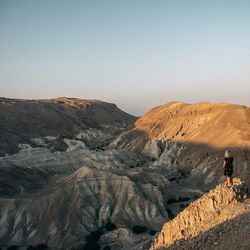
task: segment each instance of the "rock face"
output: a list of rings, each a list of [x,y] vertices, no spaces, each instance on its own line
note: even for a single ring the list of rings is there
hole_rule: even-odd
[[[168,222],[163,226],[162,230],[151,246],[150,250],[163,249],[191,249],[192,241],[191,239],[201,235],[206,232],[215,228],[219,232],[218,227],[227,221],[235,219],[238,216],[242,216],[246,219],[246,213],[249,219],[250,217],[250,206],[246,204],[241,204],[237,203],[237,193],[231,188],[229,190],[224,182],[208,193],[204,195],[199,199],[190,204],[185,210],[180,213],[172,220]],[[212,245],[217,246],[217,249],[224,249],[220,248],[223,241],[231,241],[227,236],[228,230],[223,231],[220,232],[221,238],[219,242],[213,242],[216,244],[211,244],[211,242],[203,242],[196,248],[208,249]],[[238,179],[234,179],[235,189],[241,189],[242,196],[241,202],[243,202],[246,197],[246,189],[243,183]],[[231,242],[231,249],[237,249],[232,247],[239,242]],[[238,228],[239,232],[234,232],[240,234],[240,230],[244,228]],[[245,236],[246,240],[249,236],[249,233]],[[237,229],[237,226],[233,227]]]
[[[59,98],[48,100],[27,100],[0,98],[0,156],[4,156],[6,154],[18,153],[18,144],[28,144],[34,146],[38,146],[35,142],[39,139],[47,136],[58,137],[58,136],[70,139],[81,133],[83,134],[90,133],[89,129],[95,129],[95,133],[104,133],[108,136],[104,138],[91,138],[100,146],[104,143],[108,143],[113,137],[122,131],[127,125],[135,120],[136,118],[120,110],[116,105],[97,100],[91,100],[71,98]],[[91,147],[95,146],[93,141]],[[86,144],[90,141],[86,140]],[[36,138],[36,141],[31,140]]]

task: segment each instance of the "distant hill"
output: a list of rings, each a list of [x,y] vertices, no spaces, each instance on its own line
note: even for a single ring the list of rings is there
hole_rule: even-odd
[[[62,97],[60,98],[45,100],[32,100],[18,99],[0,98],[0,155],[11,154],[18,151],[17,145],[21,143],[27,143],[31,144],[30,138],[38,138],[46,136],[64,136],[68,137],[73,136],[89,128],[104,129],[108,126],[125,127],[130,123],[134,121],[135,117],[126,113],[118,108],[115,104],[105,102],[98,100],[92,100]]]

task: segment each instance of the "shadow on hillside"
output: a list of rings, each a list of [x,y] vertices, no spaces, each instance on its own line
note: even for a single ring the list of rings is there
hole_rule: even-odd
[[[199,167],[202,167],[201,173],[205,178],[210,175],[218,176],[218,180],[223,175],[223,171],[222,167],[224,158],[225,151],[229,149],[231,151],[234,158],[234,176],[246,181],[248,186],[250,186],[250,173],[249,169],[250,165],[250,148],[246,147],[231,146],[227,147],[215,147],[211,145],[204,143],[196,143],[188,141],[177,141],[173,139],[171,140],[165,140],[171,146],[176,145],[180,147],[184,145],[183,149],[178,157],[178,165],[185,169],[195,169]],[[147,142],[151,140],[149,134],[143,130],[138,129],[134,126],[121,137],[119,142],[117,143],[116,147],[120,148],[124,148],[130,151],[135,152],[140,154],[143,150]],[[165,148],[161,140],[159,140],[159,149],[163,152]],[[205,179],[201,179],[201,185],[204,180]],[[152,150],[156,150],[153,147]],[[208,171],[205,170],[206,167]]]

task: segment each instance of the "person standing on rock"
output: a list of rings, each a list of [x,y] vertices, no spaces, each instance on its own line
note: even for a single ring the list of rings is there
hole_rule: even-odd
[[[233,171],[233,160],[234,162],[233,156],[232,156],[230,151],[228,150],[227,149],[225,153],[224,157],[225,156],[223,164],[224,172],[225,177],[226,175],[227,181],[227,187],[230,188],[232,187],[233,183],[232,177]]]

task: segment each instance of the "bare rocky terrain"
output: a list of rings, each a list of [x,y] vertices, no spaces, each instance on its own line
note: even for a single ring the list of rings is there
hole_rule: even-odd
[[[115,105],[95,100],[84,100],[72,98],[59,98],[48,100],[18,100],[2,98],[0,103],[0,148],[1,152],[0,163],[0,247],[4,249],[109,249],[138,250],[149,249],[152,242],[160,237],[162,228],[169,221],[173,221],[184,212],[186,208],[207,199],[208,191],[224,181],[222,167],[224,148],[231,148],[235,158],[235,175],[249,183],[249,165],[250,111],[249,107],[236,105],[203,103],[197,104],[170,103],[154,109],[138,119],[118,109]],[[217,199],[226,200],[230,197],[230,202],[222,206],[221,210],[235,199],[234,193],[224,189],[223,184],[214,190],[221,190]],[[180,238],[180,242],[188,240],[196,242],[202,230],[186,239]],[[242,206],[236,205],[231,208],[240,213]],[[216,223],[211,225],[205,233],[217,227]]]

